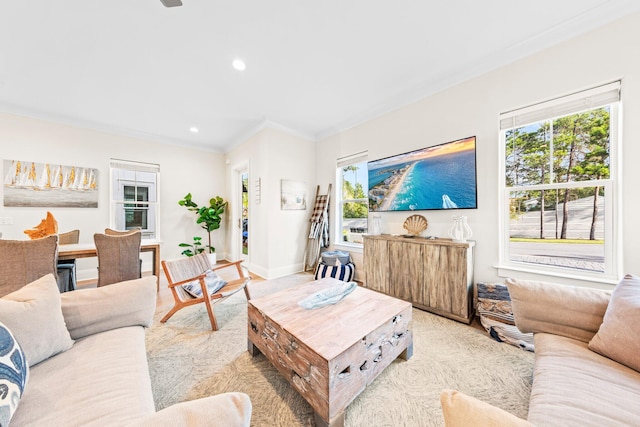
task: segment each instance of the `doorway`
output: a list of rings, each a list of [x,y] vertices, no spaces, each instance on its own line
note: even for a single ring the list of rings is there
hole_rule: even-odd
[[[242,207],[240,220],[241,228],[240,238],[241,240],[241,253],[240,257],[243,261],[247,261],[249,254],[249,198],[248,193],[249,181],[247,169],[246,169],[239,172],[241,191],[241,205]]]

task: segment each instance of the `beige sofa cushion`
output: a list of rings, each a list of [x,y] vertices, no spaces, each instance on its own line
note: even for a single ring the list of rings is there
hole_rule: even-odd
[[[155,412],[144,341],[145,330],[137,325],[108,331],[76,340],[72,348],[31,368],[30,379],[20,404],[12,420],[11,426],[79,426],[85,427],[124,426]]]
[[[510,279],[505,280],[512,300],[512,307],[516,325],[521,332],[541,332],[556,334],[586,342],[590,341],[596,333],[602,322],[610,297],[610,292],[597,289],[568,286],[545,282],[529,280]]]
[[[11,293],[0,298],[0,319],[12,332],[23,349],[30,367],[50,357],[71,348],[73,342],[65,325],[61,307],[60,295],[56,280],[52,274],[49,274]]]
[[[249,427],[251,418],[252,406],[248,395],[237,392],[216,395],[176,404],[135,422],[128,427],[217,427],[221,426],[228,427]]]
[[[531,427],[532,424],[513,415],[499,408],[457,391],[449,390],[444,390],[440,397],[442,409],[446,427]]]
[[[626,275],[614,290],[602,324],[598,332],[589,343],[589,348],[622,364],[640,372],[640,278],[633,275]]]
[[[555,426],[608,427],[637,425],[640,418],[640,373],[589,350],[585,342],[551,334],[539,333],[534,335],[535,353],[534,376],[528,418],[533,424],[541,426]]]
[[[118,283],[98,288],[83,289],[65,293],[61,295],[62,310],[67,328],[74,339],[116,328],[137,325],[147,327],[151,325],[156,306],[157,287],[155,275],[142,278]]]

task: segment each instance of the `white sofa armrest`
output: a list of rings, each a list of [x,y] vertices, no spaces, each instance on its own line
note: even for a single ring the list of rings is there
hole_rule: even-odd
[[[220,394],[186,402],[182,402],[166,408],[156,413],[147,416],[129,425],[129,427],[249,427],[251,418],[252,406],[248,395],[237,392]]]
[[[61,294],[61,300],[62,310],[66,325],[72,338],[75,339],[112,329],[129,326],[140,326],[147,327],[151,325],[156,306],[157,289],[155,276],[148,276],[142,278],[118,283],[98,288],[83,289]]]

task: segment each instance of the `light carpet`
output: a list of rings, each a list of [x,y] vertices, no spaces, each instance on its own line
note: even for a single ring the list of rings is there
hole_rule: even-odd
[[[347,407],[345,421],[347,427],[372,426],[444,426],[439,399],[440,392],[446,388],[457,389],[526,419],[532,379],[533,354],[510,345],[496,342],[481,330],[414,308],[412,326],[414,345],[413,355],[409,361],[396,360]],[[253,405],[252,426],[314,426],[313,410],[277,371],[262,354],[252,358],[247,351],[247,306],[244,293],[240,292],[214,306],[220,330],[212,333],[204,304],[183,309],[163,325],[158,321],[171,305],[159,308],[152,326],[147,330],[146,341],[153,392],[157,410],[175,403],[229,391],[240,391],[249,394]],[[249,285],[254,298],[312,280],[312,275],[303,273],[274,280],[255,282]]]

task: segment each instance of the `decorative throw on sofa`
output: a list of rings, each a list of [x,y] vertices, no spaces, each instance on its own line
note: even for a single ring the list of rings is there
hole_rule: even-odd
[[[29,368],[24,354],[20,346],[13,335],[5,325],[0,322],[0,426],[8,426],[13,414],[17,408],[23,393],[27,380]]]
[[[500,342],[505,342],[521,348],[528,351],[534,351],[533,338],[533,334],[530,333],[524,334],[515,326],[514,318],[511,306],[511,301],[507,286],[499,283],[477,283],[478,303],[477,310],[482,326],[489,332],[490,336]]]

